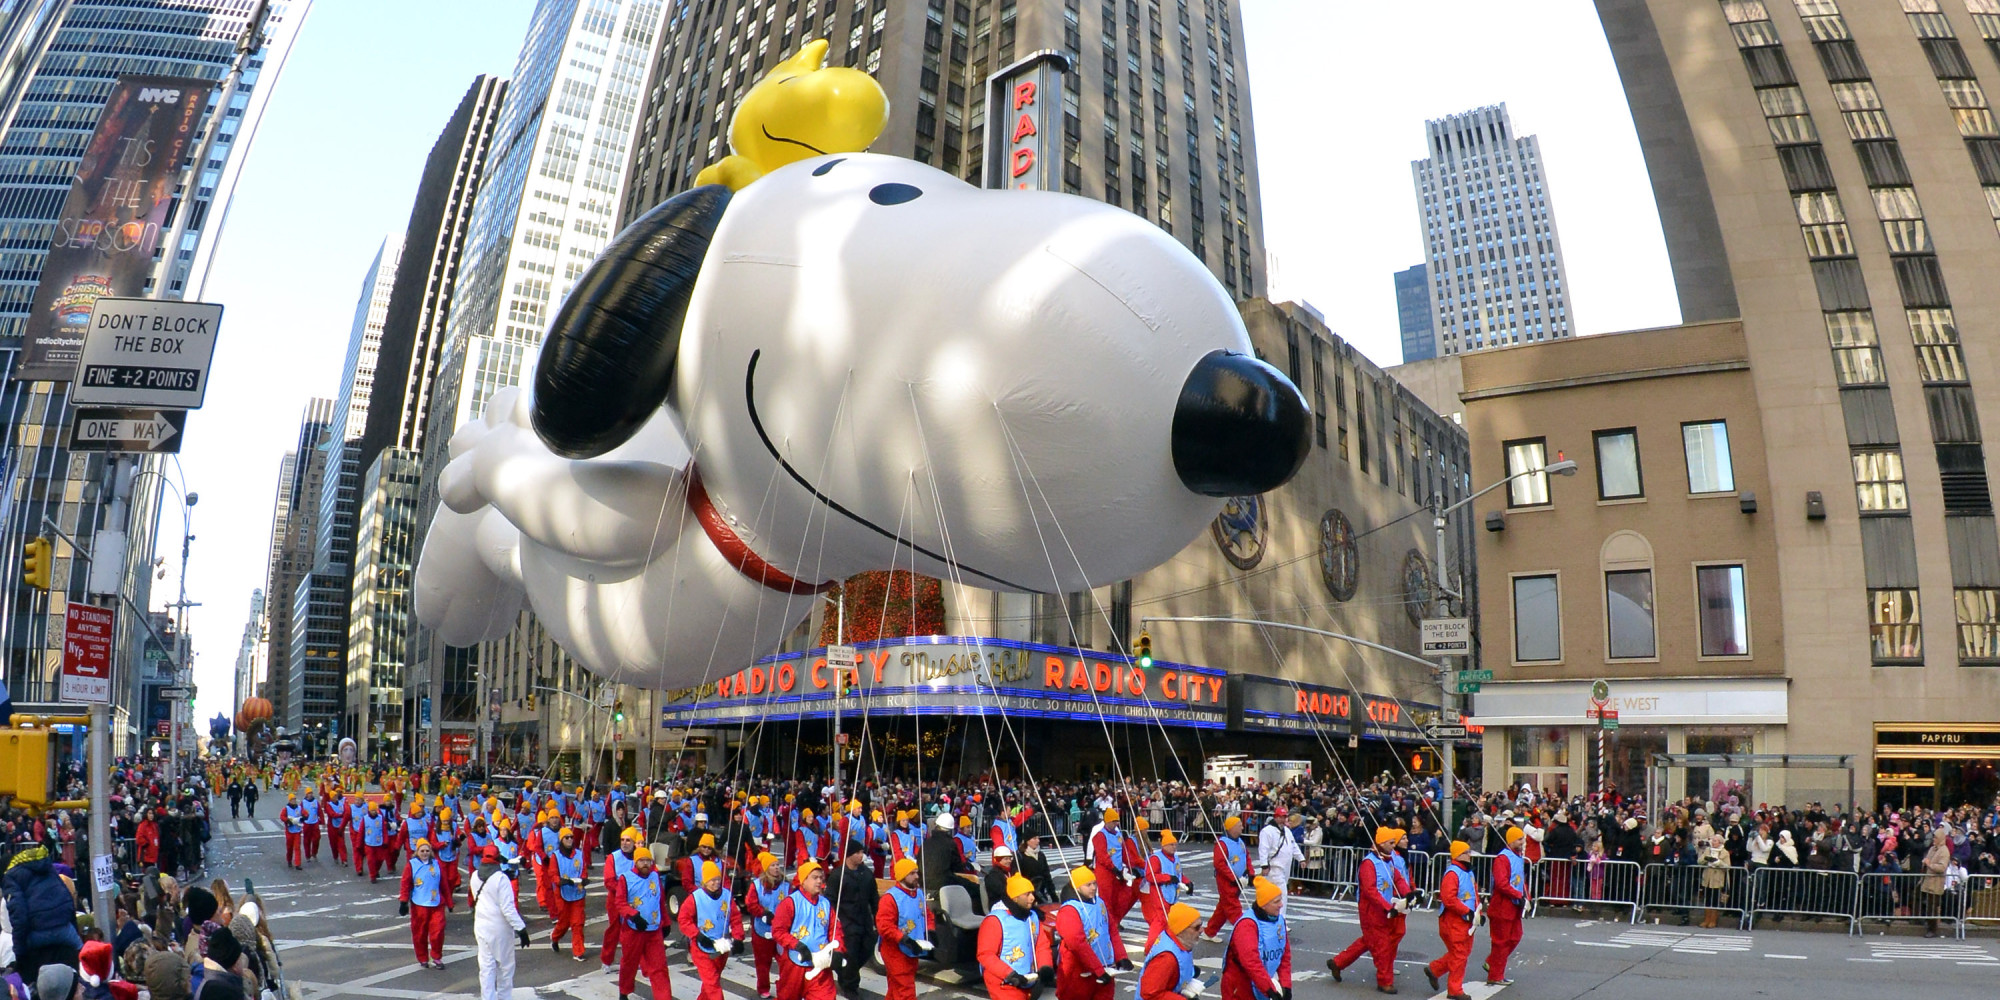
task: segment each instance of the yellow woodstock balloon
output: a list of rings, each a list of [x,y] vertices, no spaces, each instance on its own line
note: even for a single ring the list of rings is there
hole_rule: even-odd
[[[813,156],[866,150],[885,128],[889,111],[887,96],[873,78],[855,68],[824,65],[829,42],[821,38],[806,43],[798,53],[779,63],[744,96],[732,119],[730,138],[732,154],[700,171],[695,184],[721,184],[738,191],[771,171]]]

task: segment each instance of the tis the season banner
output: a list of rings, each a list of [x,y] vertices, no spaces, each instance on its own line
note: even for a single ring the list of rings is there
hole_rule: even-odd
[[[13,376],[17,379],[67,382],[73,379],[94,305],[99,296],[141,297],[154,268],[154,254],[171,223],[168,215],[185,161],[197,140],[200,116],[214,86],[208,81],[182,77],[128,76],[114,84],[55,225],[23,340],[23,357]]]

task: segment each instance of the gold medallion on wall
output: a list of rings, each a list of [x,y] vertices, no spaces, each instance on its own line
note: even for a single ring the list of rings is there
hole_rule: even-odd
[[[1268,534],[1268,525],[1265,508],[1259,495],[1227,498],[1223,509],[1212,524],[1212,534],[1219,549],[1232,566],[1240,570],[1250,570],[1259,564],[1265,553]]]
[[[1358,587],[1359,563],[1356,535],[1348,518],[1339,509],[1328,509],[1321,518],[1319,528],[1320,549],[1319,558],[1323,584],[1334,600],[1343,602],[1353,599]]]

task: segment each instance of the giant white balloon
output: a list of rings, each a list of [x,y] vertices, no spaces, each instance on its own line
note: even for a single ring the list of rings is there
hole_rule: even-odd
[[[1074,591],[1133,577],[1173,556],[1219,512],[1222,496],[1261,492],[1288,480],[1307,451],[1307,411],[1296,387],[1254,357],[1236,308],[1202,263],[1155,225],[1103,203],[1054,193],[982,190],[908,159],[854,153],[810,159],[775,170],[733,197],[719,187],[697,189],[659,207],[609,246],[563,306],[530,388],[494,395],[481,419],[456,433],[417,576],[417,615],[455,646],[499,637],[526,603],[557,641],[595,673],[624,682],[668,688],[720,677],[769,652],[811,611],[823,586],[868,569],[911,569],[973,588],[1040,592]]]

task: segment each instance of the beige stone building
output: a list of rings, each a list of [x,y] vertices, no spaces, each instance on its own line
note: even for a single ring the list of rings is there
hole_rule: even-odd
[[[1983,439],[2000,409],[2000,343],[1982,334],[1999,321],[2000,130],[1988,95],[2000,84],[2000,7],[1989,0],[1596,0],[1648,162],[1688,332],[1739,319],[1747,379],[1762,433],[1761,463],[1731,451],[1738,483],[1759,495],[1755,524],[1775,541],[1779,601],[1775,627],[1758,628],[1756,590],[1750,590],[1752,664],[1780,652],[1786,693],[1759,739],[1793,754],[1857,754],[1862,801],[1954,802],[1993,796],[2000,729],[2000,561]],[[1843,800],[1847,778],[1836,771],[1791,770],[1782,778],[1783,797],[1793,803]],[[1588,499],[1588,478],[1555,485],[1554,517]],[[1483,434],[1473,441],[1475,479],[1507,460]],[[1551,442],[1610,425],[1593,416],[1587,426],[1547,431]],[[1489,560],[1481,566],[1487,592],[1510,572]],[[1604,554],[1605,538],[1577,535],[1565,544]],[[1758,779],[1755,798],[1777,798],[1776,777]],[[1509,516],[1507,547],[1534,513]],[[1569,452],[1590,472],[1588,440]],[[1466,369],[1466,396],[1485,382]],[[1489,536],[1481,554],[1502,550]]]

